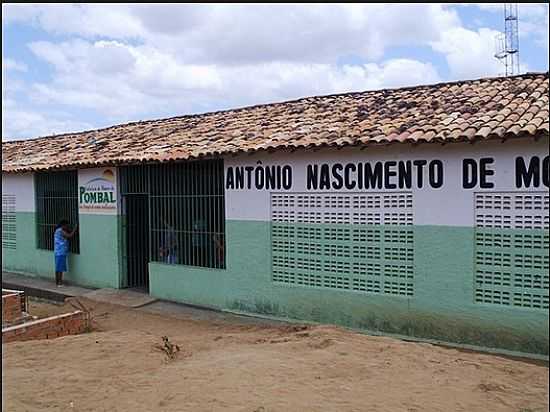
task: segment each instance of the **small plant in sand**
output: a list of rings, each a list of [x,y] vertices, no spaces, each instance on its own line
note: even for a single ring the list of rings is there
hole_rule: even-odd
[[[165,353],[167,362],[168,361],[173,360],[177,357],[178,352],[180,352],[180,349],[178,345],[172,343],[167,336],[163,336],[162,338],[163,344],[156,344],[155,343],[154,348],[161,351]]]

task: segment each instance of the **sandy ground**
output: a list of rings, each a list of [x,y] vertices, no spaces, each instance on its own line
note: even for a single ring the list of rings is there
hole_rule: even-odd
[[[49,301],[32,297],[27,297],[27,311],[34,316],[40,319],[45,318],[51,316],[62,314],[72,310],[70,306],[65,304],[54,302]]]
[[[368,336],[329,326],[305,326],[245,321],[211,312],[202,318],[195,316],[166,316],[139,310],[85,301],[94,313],[96,332],[44,341],[17,342],[3,345],[3,411],[236,411],[259,412],[284,411],[501,411],[529,412],[548,410],[548,367],[543,365],[484,354],[471,353],[424,344],[408,343],[388,338]],[[168,361],[164,353],[154,348],[164,335],[181,348],[176,360]],[[43,316],[73,307],[34,302],[31,308]]]

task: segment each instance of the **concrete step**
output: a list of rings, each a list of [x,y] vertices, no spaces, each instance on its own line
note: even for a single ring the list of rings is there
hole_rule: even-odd
[[[103,288],[88,292],[82,295],[84,297],[95,301],[135,308],[141,307],[152,303],[156,301],[156,299],[148,294],[127,289],[117,289]]]
[[[134,308],[145,306],[157,300],[146,293],[129,289],[114,289],[108,288],[96,289],[86,288],[70,285],[66,285],[58,288],[53,280],[28,276],[21,274],[9,272],[2,272],[2,287],[4,288],[24,291],[27,296],[36,297],[61,302],[70,297],[81,296],[95,301],[121,305]]]
[[[26,295],[55,301],[62,302],[68,297],[81,296],[94,290],[94,289],[70,285],[68,285],[61,287],[57,287],[54,280],[28,276],[23,274],[8,272],[2,272],[2,288],[20,290],[24,291]]]

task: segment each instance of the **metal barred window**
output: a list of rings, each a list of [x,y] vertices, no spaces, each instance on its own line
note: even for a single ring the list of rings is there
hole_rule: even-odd
[[[152,261],[176,264],[223,269],[226,267],[225,256],[225,215],[223,173],[223,160],[209,160],[150,166],[150,205],[151,255]]]
[[[54,250],[54,241],[53,239],[55,228],[60,220],[65,219],[69,221],[73,228],[78,222],[78,178],[77,171],[62,171],[64,172],[41,173],[35,173],[36,211],[37,225],[38,249]],[[79,253],[79,237],[78,232],[70,241],[70,251],[73,253]]]
[[[222,159],[169,164],[129,166],[120,169],[123,216],[123,251],[130,286],[147,285],[147,265],[148,261],[221,269],[226,268],[225,247],[225,212]]]

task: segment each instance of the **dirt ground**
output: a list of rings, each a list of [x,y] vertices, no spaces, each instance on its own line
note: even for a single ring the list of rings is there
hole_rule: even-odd
[[[45,300],[32,297],[27,297],[27,311],[34,316],[40,319],[45,318],[51,316],[62,314],[74,310],[68,305],[60,303]]]
[[[241,411],[251,412],[296,411],[500,411],[531,412],[548,410],[548,367],[541,364],[417,343],[409,343],[389,338],[368,336],[329,326],[306,326],[246,321],[211,312],[202,318],[194,316],[170,316],[116,306],[84,301],[93,312],[96,332],[41,341],[16,342],[3,345],[3,411]],[[31,309],[43,316],[73,310],[70,305],[52,305],[42,302],[32,302]],[[177,358],[169,361],[164,353],[153,346],[161,343],[162,335],[181,348]]]

